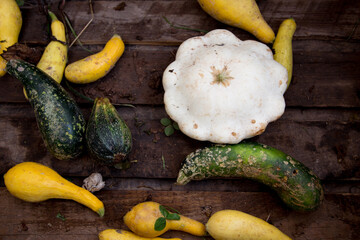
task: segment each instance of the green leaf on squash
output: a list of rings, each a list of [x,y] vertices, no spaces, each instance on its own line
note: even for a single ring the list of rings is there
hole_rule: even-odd
[[[174,127],[172,125],[168,125],[170,126],[167,126],[164,130],[166,136],[171,136],[174,132]]]
[[[171,213],[167,215],[166,219],[171,220],[180,220],[180,216],[176,213]]]
[[[159,217],[156,221],[154,227],[154,228],[156,231],[160,231],[164,229],[166,225],[166,219],[163,217]]]
[[[165,218],[167,218],[167,217],[169,214],[168,210],[163,206],[161,205],[160,204],[159,209],[160,211]]]
[[[171,125],[171,120],[167,118],[162,118],[160,121],[163,126],[167,126]]]

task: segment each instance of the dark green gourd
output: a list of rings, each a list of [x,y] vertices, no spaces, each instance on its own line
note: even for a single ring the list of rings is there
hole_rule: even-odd
[[[92,110],[88,123],[86,131],[86,140],[89,151],[93,155],[105,165],[111,165],[117,168],[124,169],[128,168],[130,165],[126,156],[130,153],[132,146],[132,137],[131,132],[125,121],[120,116],[116,109],[110,102],[108,98],[96,98]]]
[[[9,60],[6,67],[8,73],[21,81],[27,94],[30,103],[33,108],[38,126],[46,146],[50,153],[55,157],[62,160],[68,160],[78,157],[84,150],[85,125],[86,123],[82,114],[76,103],[62,86],[41,70],[31,64],[21,60]]]
[[[323,190],[318,177],[303,164],[277,149],[262,144],[256,143],[243,142],[235,145],[219,145],[197,150],[187,156],[178,175],[177,184],[184,185],[193,180],[200,180],[215,177],[241,177],[251,179],[262,183],[275,190],[284,203],[292,209],[302,211],[313,210],[317,208],[323,199]]]

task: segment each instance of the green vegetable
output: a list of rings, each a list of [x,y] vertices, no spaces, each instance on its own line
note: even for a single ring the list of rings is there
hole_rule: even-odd
[[[93,107],[86,131],[86,142],[91,154],[93,155],[103,163],[107,165],[112,165],[118,168],[123,169],[127,168],[131,165],[127,160],[126,156],[130,153],[132,146],[132,137],[131,132],[125,121],[120,116],[116,109],[110,102],[108,98],[96,98]]]
[[[48,75],[33,65],[21,60],[9,60],[6,66],[7,72],[21,81],[27,94],[30,103],[34,110],[37,123],[46,146],[50,153],[55,157],[62,160],[66,160],[76,158],[82,153],[84,148],[83,144],[85,129],[85,121],[81,112],[76,103],[62,87]]]
[[[254,143],[243,143],[233,145],[220,145],[198,150],[188,155],[178,175],[177,184],[184,185],[193,180],[200,180],[212,177],[242,177],[252,179],[267,185],[277,192],[277,193],[286,205],[295,210],[303,211],[317,209],[323,198],[323,190],[319,178],[312,173],[306,166],[280,151],[271,147],[262,144]]]

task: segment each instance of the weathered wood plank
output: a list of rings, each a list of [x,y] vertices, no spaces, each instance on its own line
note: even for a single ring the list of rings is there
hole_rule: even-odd
[[[360,44],[344,42],[340,43],[332,41],[301,40],[294,42],[294,70],[292,83],[285,95],[287,106],[316,107],[360,107],[360,69],[356,66],[360,59]],[[175,59],[174,55],[178,47],[152,46],[137,46],[127,45],[123,56],[108,75],[94,83],[83,85],[74,85],[74,88],[85,95],[93,98],[101,96],[109,97],[113,103],[154,104],[163,104],[162,74],[166,67]],[[0,103],[15,102],[26,102],[23,95],[21,83],[7,74],[1,80],[3,86],[0,90]],[[75,61],[90,54],[79,47],[69,49],[69,62]],[[95,52],[101,50],[102,46],[98,45],[89,48]],[[77,98],[77,102],[84,102],[84,100]]]
[[[292,84],[285,95],[287,106],[285,114],[276,122],[270,124],[265,133],[252,139],[279,149],[289,154],[309,167],[322,179],[325,192],[325,201],[318,210],[308,213],[297,213],[285,208],[275,194],[264,185],[245,179],[213,179],[189,183],[183,187],[174,185],[178,171],[185,156],[196,149],[211,144],[193,140],[178,132],[168,138],[164,134],[160,119],[166,115],[163,105],[163,90],[160,78],[165,68],[174,58],[178,45],[188,38],[203,33],[173,28],[163,20],[164,15],[172,22],[202,29],[226,28],[232,31],[241,39],[255,39],[243,30],[221,24],[203,12],[197,2],[192,0],[148,0],[102,1],[94,0],[95,19],[81,37],[81,41],[93,51],[99,51],[112,34],[119,33],[127,44],[125,53],[111,73],[96,83],[73,87],[89,97],[107,96],[114,103],[133,103],[137,108],[116,107],[133,132],[134,147],[129,157],[135,161],[130,169],[122,171],[96,163],[87,153],[77,160],[66,162],[53,159],[46,150],[37,127],[32,110],[23,97],[22,87],[18,81],[8,76],[1,78],[0,103],[0,176],[12,166],[22,161],[36,161],[51,167],[78,185],[92,172],[102,172],[108,186],[96,195],[105,203],[106,213],[103,220],[89,209],[75,202],[64,200],[51,200],[40,203],[26,203],[11,196],[4,187],[3,179],[0,180],[0,239],[9,240],[32,239],[74,239],[81,240],[96,239],[99,232],[107,228],[126,228],[122,220],[123,215],[133,206],[145,200],[153,200],[178,209],[185,215],[205,223],[210,213],[229,208],[243,211],[269,221],[294,239],[335,239],[354,240],[360,239],[360,160],[360,69],[357,64],[360,60],[359,29],[360,1],[320,0],[290,0],[285,2],[278,0],[257,1],[263,15],[275,32],[283,19],[290,17],[295,18],[298,27],[295,33],[293,44],[294,54],[294,74]],[[22,8],[24,23],[19,42],[43,48],[49,40],[46,17],[39,12],[37,2],[48,2],[50,8],[60,16],[57,6],[60,0],[37,1],[31,0]],[[76,31],[80,31],[91,18],[87,0],[67,0],[65,10]],[[78,46],[73,46],[69,52],[69,63],[89,54]],[[189,240],[204,239],[177,232],[169,232],[163,237],[178,237]],[[92,105],[76,97],[87,119]],[[66,217],[65,222],[55,216],[59,213]]]
[[[215,191],[220,192],[266,192],[275,194],[268,186],[248,179],[209,179],[201,181],[193,181],[185,185],[175,185],[175,179],[161,178],[153,179],[155,178],[121,178],[109,176],[102,179],[105,181],[105,186],[102,190],[113,191],[127,191],[131,190],[140,191],[170,191],[213,192]],[[325,194],[360,194],[360,179],[346,179],[324,180],[322,181],[322,185]],[[63,177],[77,185],[82,186],[86,177],[70,176],[63,175]],[[2,178],[0,180],[0,187],[6,187]]]
[[[310,239],[335,239],[354,240],[359,238],[360,214],[359,210],[360,194],[327,194],[323,203],[318,210],[307,213],[297,213],[285,208],[274,195],[266,193],[218,192],[149,191],[102,191],[96,194],[104,203],[106,209],[105,218],[100,218],[89,209],[75,202],[66,200],[50,200],[40,203],[27,203],[13,197],[4,188],[0,188],[0,205],[4,212],[0,216],[0,234],[3,240],[32,239],[41,239],[45,237],[53,239],[97,239],[97,234],[104,229],[113,228],[127,229],[122,219],[125,214],[130,208],[143,201],[151,200],[180,210],[182,214],[205,224],[211,214],[224,209],[231,209],[240,210],[265,220],[269,217],[269,222],[277,227],[292,238],[301,240]],[[167,237],[178,237],[191,240],[202,239],[181,232],[171,231],[162,236]],[[65,217],[65,222],[56,217],[58,213]]]
[[[106,176],[157,178],[175,178],[186,155],[200,147],[209,146],[210,143],[193,140],[179,132],[167,138],[164,134],[160,119],[167,116],[162,106],[155,107],[145,106],[139,106],[135,109],[122,107],[117,109],[128,124],[133,134],[134,146],[129,158],[133,161],[137,161],[126,171],[117,170],[111,167],[106,167],[99,165],[87,154],[76,160],[69,162],[52,159],[45,147],[38,131],[32,110],[29,105],[0,105],[0,112],[0,160],[0,173],[5,173],[10,166],[23,161],[34,161],[43,163],[68,176],[88,176],[91,172],[100,171]],[[285,113],[278,121],[270,123],[265,133],[252,140],[280,149],[311,168],[321,179],[360,178],[359,163],[360,119],[358,110],[343,110],[329,109],[325,110],[307,109],[303,110],[288,108]],[[89,115],[90,107],[83,109],[85,116]]]
[[[227,26],[213,19],[203,11],[197,1],[187,0],[165,1],[142,1],[131,0],[127,1],[94,1],[94,20],[82,35],[81,40],[86,43],[96,44],[105,42],[115,33],[121,34],[127,43],[146,44],[177,44],[192,36],[198,35],[198,32],[172,28],[163,18],[165,16],[172,22],[199,29],[210,30],[218,28],[226,28],[235,32],[243,39],[254,39],[254,37],[242,30]],[[317,39],[360,39],[360,31],[357,27],[360,13],[360,3],[356,1],[323,0],[319,1],[293,0],[284,2],[279,0],[270,0],[266,1],[257,1],[262,14],[268,23],[276,32],[281,22],[286,18],[292,17],[296,20],[298,27],[294,38]],[[21,41],[29,43],[44,43],[46,38],[45,28],[46,20],[36,6],[31,9],[24,9],[23,13],[25,21],[22,31]],[[65,11],[71,21],[75,31],[80,32],[91,18],[88,1],[66,1]],[[52,1],[51,9],[57,13],[57,1]],[[117,8],[121,2],[125,3],[122,8]]]

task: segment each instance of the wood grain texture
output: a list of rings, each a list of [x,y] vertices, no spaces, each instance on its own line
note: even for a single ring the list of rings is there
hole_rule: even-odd
[[[0,173],[4,173],[10,166],[25,161],[41,162],[68,176],[88,176],[91,172],[100,171],[106,176],[127,177],[162,178],[176,178],[182,162],[187,155],[199,148],[212,145],[207,142],[200,142],[189,138],[179,131],[170,137],[166,137],[160,119],[167,116],[163,107],[139,106],[135,108],[117,107],[118,111],[131,129],[133,136],[133,149],[129,156],[130,161],[136,161],[129,170],[123,171],[97,164],[87,153],[80,158],[69,162],[54,159],[49,154],[44,145],[37,127],[31,107],[27,105],[0,105],[0,129],[2,138],[0,140]],[[360,146],[360,118],[357,110],[323,110],[313,109],[301,110],[289,108],[279,120],[269,124],[265,133],[251,140],[269,145],[283,151],[303,163],[310,168],[322,179],[335,179],[352,177],[360,178],[359,166]],[[90,107],[82,109],[87,119],[89,115]]]
[[[81,37],[81,41],[86,44],[95,44],[104,43],[115,33],[121,34],[126,43],[171,45],[179,43],[190,37],[198,35],[199,32],[173,28],[162,17],[166,17],[170,22],[196,29],[211,30],[218,28],[226,28],[236,33],[242,39],[255,39],[252,35],[242,30],[227,26],[215,20],[205,13],[197,2],[192,0],[148,1],[129,0],[125,1],[97,1],[93,1],[94,19]],[[360,13],[360,2],[350,0],[343,1],[331,0],[292,0],[284,2],[277,0],[262,0],[257,2],[264,18],[276,33],[281,22],[286,18],[292,17],[296,20],[298,27],[294,38],[317,39],[329,40],[333,39],[344,40],[348,39],[355,40],[360,40],[360,31],[357,27]],[[46,20],[36,6],[31,9],[24,9],[23,13],[27,20],[23,28],[21,41],[29,43],[44,43],[46,38],[44,31]],[[64,10],[69,17],[75,31],[80,32],[91,18],[88,1],[67,1]],[[53,11],[56,12],[59,1],[51,0]],[[117,7],[123,2],[123,7]],[[30,26],[40,26],[34,29]]]
[[[353,43],[341,43],[326,41],[294,41],[294,68],[293,79],[285,97],[287,106],[302,107],[360,107],[360,70],[357,66],[360,59],[360,45]],[[177,47],[153,46],[131,46],[127,45],[124,54],[109,74],[94,83],[83,85],[72,85],[76,90],[89,97],[94,98],[101,96],[107,97],[114,103],[150,104],[163,105],[163,97],[162,76],[165,69],[175,58]],[[0,102],[26,102],[23,95],[21,82],[6,74],[2,79],[3,86],[0,90]],[[69,63],[73,62],[90,54],[81,48],[77,47],[69,50]],[[97,45],[89,48],[95,52],[100,51],[103,46]],[[77,102],[85,102],[81,98],[77,98]]]
[[[26,203],[11,196],[4,186],[3,177],[0,181],[0,240],[38,240],[42,239],[63,240],[96,240],[99,232],[108,228],[126,228],[121,218],[131,207],[144,200],[152,200],[178,209],[185,215],[205,223],[211,213],[224,209],[240,210],[265,219],[296,240],[320,239],[325,240],[360,240],[360,71],[360,1],[344,0],[257,0],[259,7],[264,17],[275,32],[284,19],[293,17],[298,25],[293,41],[294,65],[293,81],[285,94],[286,112],[278,121],[270,123],[264,134],[250,139],[282,150],[312,169],[322,180],[325,193],[325,200],[318,210],[307,213],[298,213],[285,208],[273,191],[264,185],[247,179],[212,179],[191,182],[183,187],[174,185],[177,174],[186,155],[199,148],[211,145],[207,142],[194,141],[178,131],[166,138],[160,118],[167,117],[163,103],[162,73],[174,59],[179,45],[188,38],[204,34],[197,31],[177,29],[167,24],[163,17],[176,24],[182,24],[188,27],[209,30],[223,28],[231,31],[242,40],[255,39],[252,35],[242,30],[227,26],[213,19],[203,11],[195,0],[93,0],[94,19],[80,38],[85,47],[94,52],[100,51],[114,33],[120,34],[126,43],[124,54],[111,72],[101,80],[87,85],[72,85],[76,90],[89,97],[108,97],[113,104],[130,103],[137,108],[117,107],[118,112],[128,124],[133,134],[134,146],[129,158],[133,163],[130,169],[123,171],[99,164],[87,153],[74,161],[60,161],[51,157],[44,146],[31,107],[24,98],[20,82],[8,75],[1,78],[0,101],[0,176],[15,164],[26,161],[35,161],[47,165],[78,185],[93,172],[101,172],[105,178],[107,188],[95,194],[105,203],[106,213],[104,218],[100,218],[89,209],[75,202],[64,200],[50,200],[40,203]],[[58,7],[61,0],[28,0],[21,9],[24,20],[19,43],[42,50],[50,40],[47,19],[38,4],[43,2],[63,20]],[[91,18],[88,0],[67,0],[64,10],[78,34]],[[69,49],[69,62],[75,61],[90,54],[76,44]],[[87,120],[91,110],[91,103],[75,96]],[[168,232],[163,237],[180,237],[185,240],[203,239],[179,232]],[[60,213],[65,217],[65,222],[55,216]],[[68,28],[69,42],[74,39]]]
[[[122,218],[130,208],[141,202],[151,200],[179,210],[184,215],[206,224],[210,215],[222,209],[233,209],[242,211],[268,221],[292,238],[301,240],[310,239],[334,239],[353,240],[359,238],[360,214],[359,209],[360,195],[334,194],[325,195],[325,200],[317,211],[306,213],[300,213],[284,208],[277,198],[267,193],[219,192],[146,191],[102,191],[96,194],[104,203],[106,210],[104,218],[100,218],[93,212],[87,208],[75,202],[67,200],[50,200],[39,203],[28,203],[12,197],[5,188],[0,188],[0,207],[5,210],[0,217],[0,223],[2,227],[0,231],[3,240],[24,239],[41,239],[45,237],[53,239],[97,239],[97,234],[104,229],[113,228],[127,229]],[[162,235],[166,237],[178,237],[191,240],[202,239],[201,237],[196,237],[180,232],[172,231]],[[58,213],[65,217],[65,222],[56,217]]]

